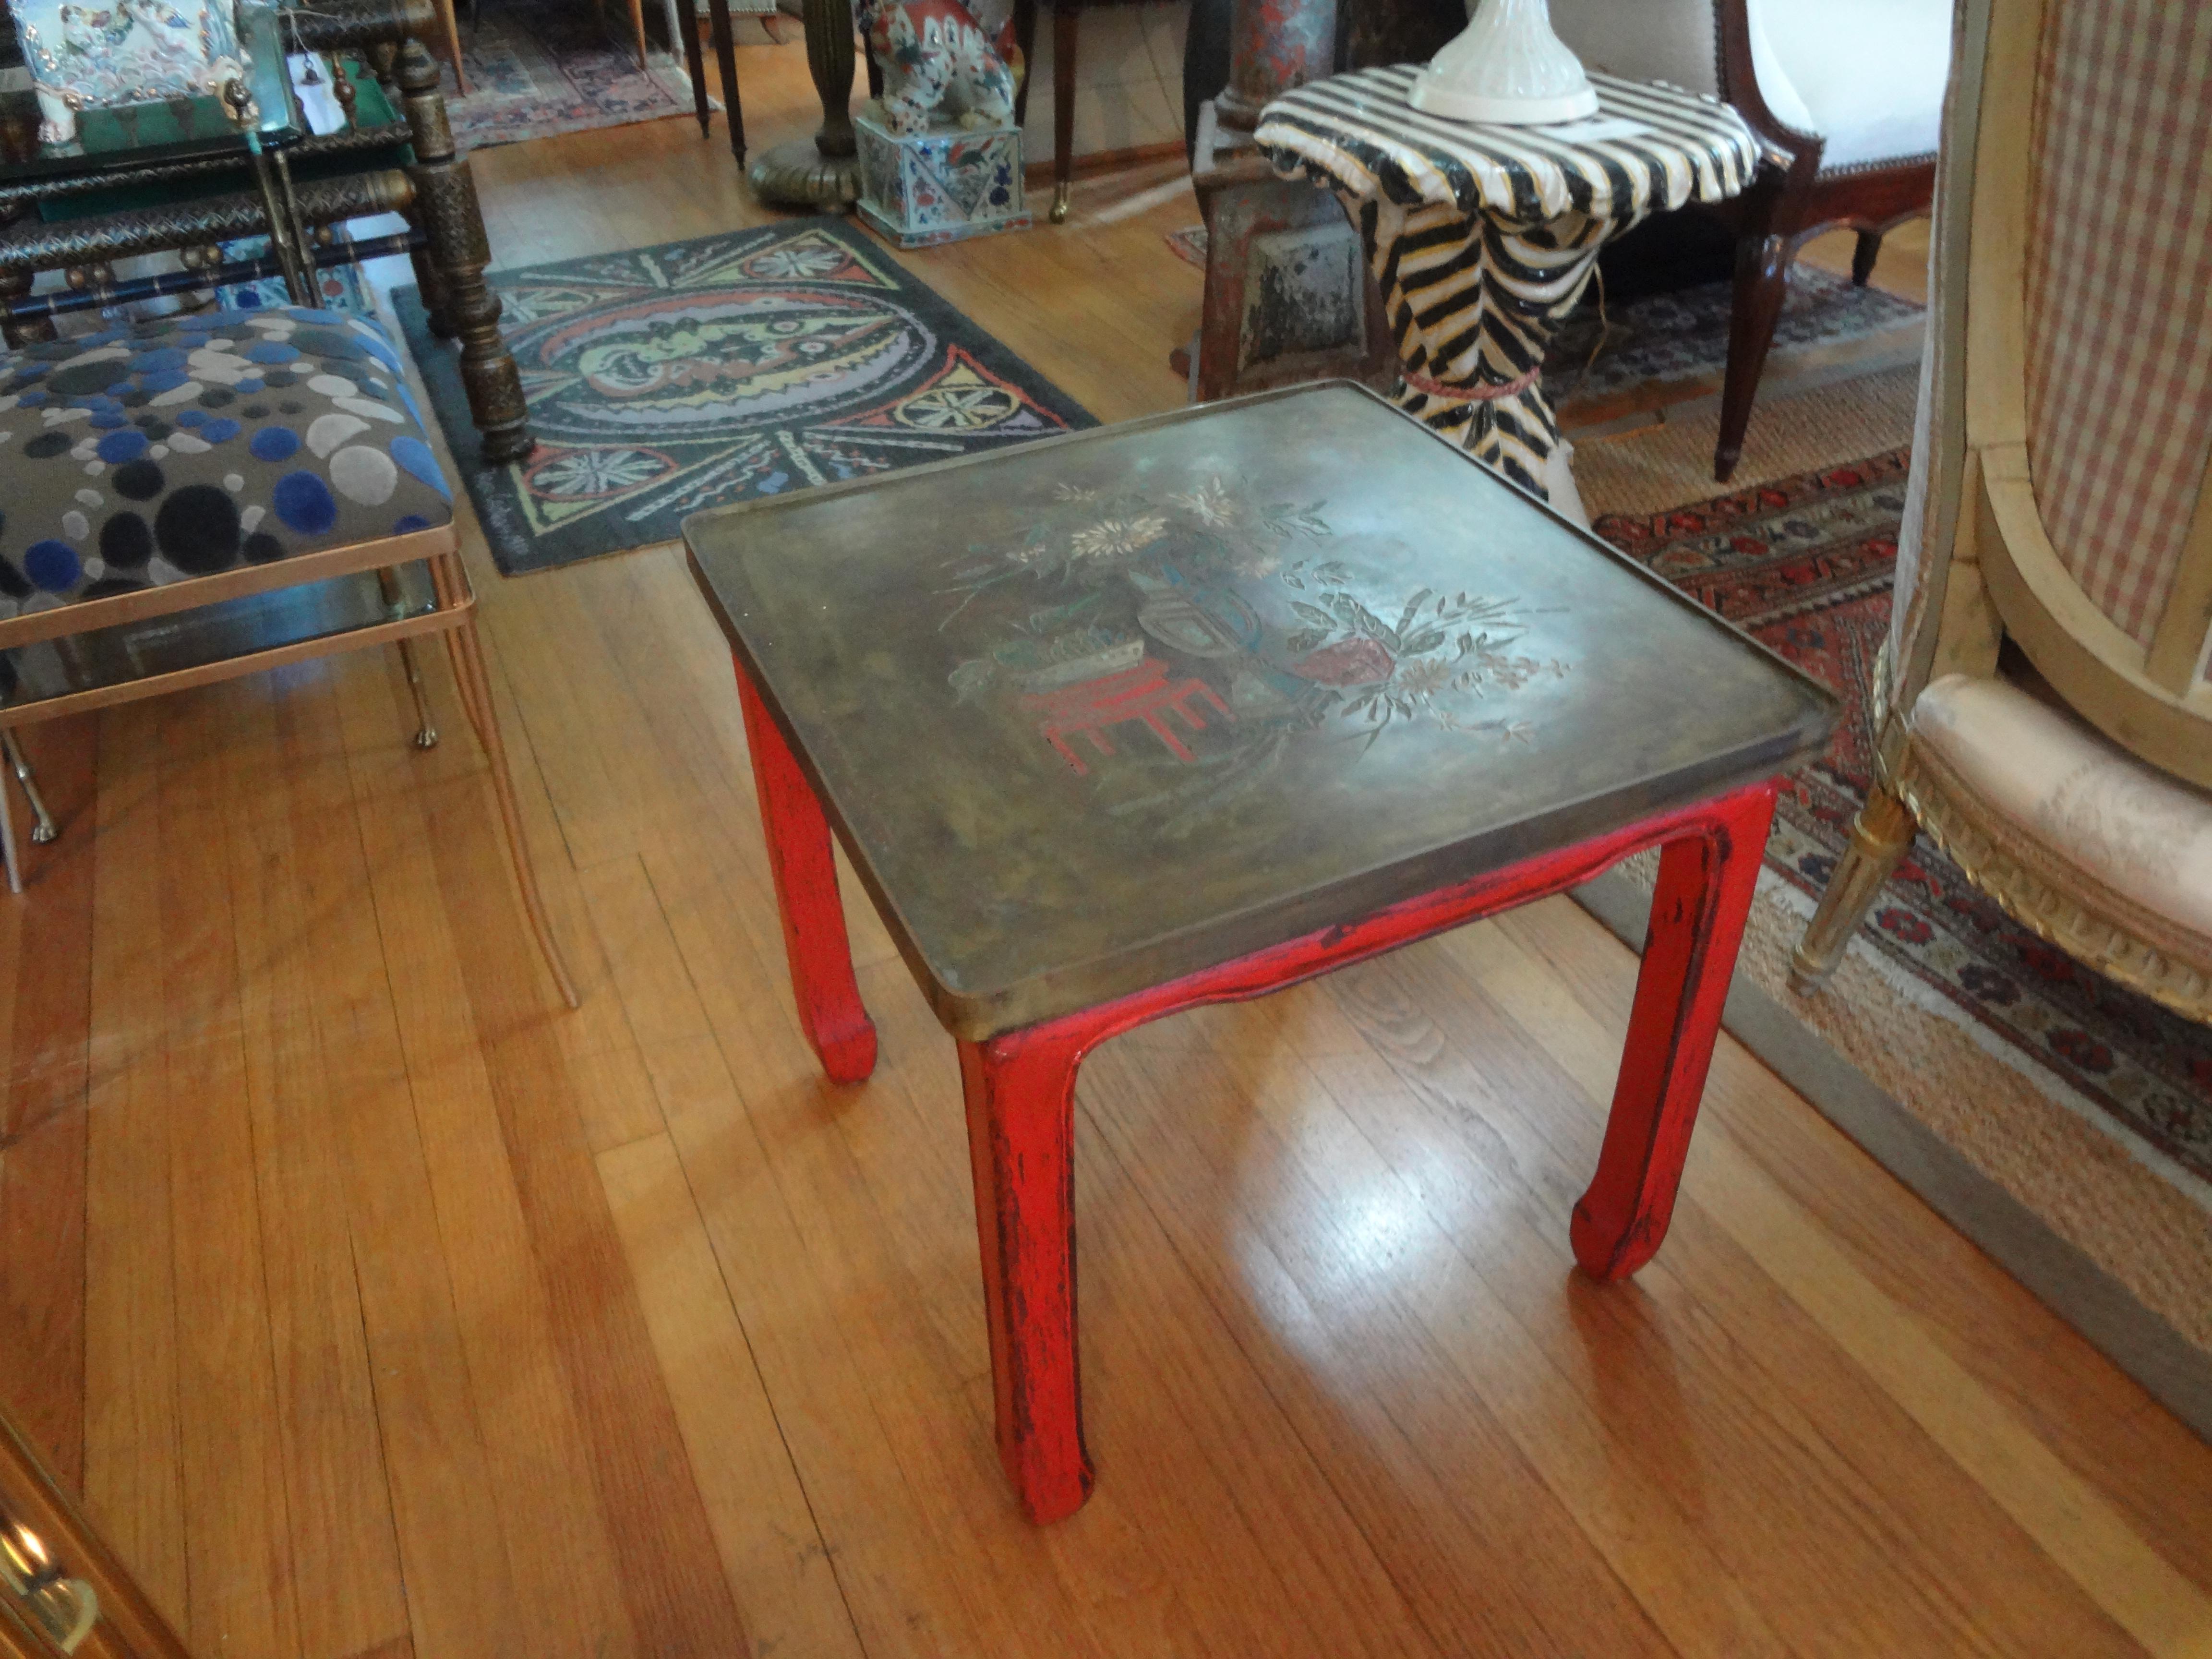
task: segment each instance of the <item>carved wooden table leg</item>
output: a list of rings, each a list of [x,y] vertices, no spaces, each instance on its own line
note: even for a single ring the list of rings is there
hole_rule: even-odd
[[[428,327],[434,337],[445,342],[454,338],[457,331],[450,319],[441,279],[427,245],[410,249],[409,258],[417,281],[418,292],[425,312]],[[410,206],[407,217],[410,228],[428,234],[420,198]]]
[[[994,1390],[996,1433],[1001,1464],[1030,1521],[1043,1525],[1075,1513],[1092,1490],[1095,1477],[1083,1436],[1077,1331],[1073,1143],[1074,1088],[1080,1056],[1097,1038],[1079,1018],[959,1044]]]
[[[774,146],[755,159],[748,171],[748,181],[760,199],[772,204],[841,209],[857,200],[859,193],[857,139],[848,107],[854,76],[854,29],[851,0],[805,0],[804,16],[810,70],[823,108],[823,124],[813,139],[791,141]]]
[[[859,1083],[872,1074],[877,1057],[877,1034],[858,992],[827,821],[811,787],[741,665],[736,674],[799,1020],[827,1074],[838,1083]]]
[[[1630,1275],[1651,1258],[1667,1231],[1768,836],[1777,789],[1771,785],[1723,799],[1698,834],[1666,843],[1613,1105],[1595,1179],[1571,1215],[1571,1240],[1578,1262],[1591,1276],[1608,1281]]]
[[[498,327],[501,303],[484,279],[490,256],[471,167],[457,152],[439,88],[439,66],[419,40],[410,40],[400,55],[399,78],[416,159],[410,169],[432,264],[441,283],[441,316],[461,343],[460,372],[473,417],[482,437],[482,459],[489,465],[526,458],[535,446],[518,368]]]
[[[740,167],[744,167],[746,151],[729,0],[710,0],[710,13],[726,109],[726,120],[732,154]]]
[[[1648,847],[1662,848],[1660,878],[1613,1103],[1595,1178],[1571,1218],[1576,1260],[1594,1278],[1617,1280],[1644,1264],[1662,1244],[1669,1223],[1779,787],[1771,781],[1398,904],[1369,916],[1073,1014],[959,1044],[1002,1465],[1028,1517],[1044,1525],[1079,1510],[1095,1483],[1083,1431],[1077,1329],[1073,1147],[1074,1089],[1081,1060],[1100,1042],[1151,1020],[1198,1006],[1261,995],[1468,921],[1558,892]],[[858,1083],[873,1070],[877,1036],[857,991],[824,811],[780,729],[741,665],[738,678],[798,1008],[809,1039],[833,1081]]]
[[[710,100],[705,76],[702,50],[696,13],[688,0],[679,6],[672,3],[669,18],[671,27],[683,50],[694,94],[694,110],[703,139],[711,135]],[[684,14],[680,30],[678,24],[678,11]]]

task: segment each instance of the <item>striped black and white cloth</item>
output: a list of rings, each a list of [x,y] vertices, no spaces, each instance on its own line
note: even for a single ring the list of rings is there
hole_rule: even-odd
[[[1457,122],[1414,110],[1407,97],[1419,68],[1407,65],[1340,74],[1297,89],[1267,105],[1255,137],[1279,174],[1306,179],[1338,194],[1361,230],[1407,376],[1398,391],[1401,405],[1540,496],[1559,428],[1535,377],[1552,332],[1581,298],[1601,245],[1653,212],[1731,198],[1747,186],[1760,156],[1757,140],[1727,104],[1674,88],[1591,74],[1601,106],[1596,117],[1540,128]]]

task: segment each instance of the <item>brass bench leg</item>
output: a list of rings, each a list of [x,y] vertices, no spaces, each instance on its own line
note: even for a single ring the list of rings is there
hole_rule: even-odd
[[[4,754],[6,768],[14,775],[35,817],[31,838],[35,844],[49,844],[58,837],[58,829],[42,799],[14,728],[0,732],[0,754]],[[20,894],[22,890],[21,856],[15,833],[12,805],[5,799],[4,783],[0,783],[0,860],[3,859],[9,892]]]
[[[434,747],[440,740],[424,681],[412,639],[403,639],[396,643],[416,708],[418,728],[413,739],[415,748],[426,750]],[[396,573],[386,568],[377,572],[380,592],[390,615],[396,620],[403,614],[403,599]]]
[[[412,740],[415,748],[425,750],[436,747],[440,735],[435,726],[424,680],[411,638],[398,641],[398,648],[416,710],[418,728]]]
[[[550,926],[529,854],[472,610],[445,634],[465,711],[485,752],[511,860],[531,925],[562,998],[571,1009],[580,1006],[580,1000]],[[454,607],[466,591],[466,580],[456,557],[449,556],[430,561],[441,607]]]
[[[0,865],[3,865],[8,887],[11,895],[21,895],[23,887],[19,852],[14,829],[12,806],[7,799],[4,786],[0,784]]]

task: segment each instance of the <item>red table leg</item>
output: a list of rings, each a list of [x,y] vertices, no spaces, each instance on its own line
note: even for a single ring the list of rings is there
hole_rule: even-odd
[[[1595,1177],[1571,1218],[1571,1239],[1577,1261],[1593,1277],[1611,1281],[1632,1274],[1654,1255],[1667,1231],[1769,830],[1775,791],[1770,787],[1727,799],[1699,833],[1666,843],[1617,1086]]]
[[[1001,1462],[1029,1517],[1042,1525],[1072,1515],[1089,1497],[1094,1476],[1083,1436],[1077,1336],[1073,1146],[1074,1087],[1080,1060],[1096,1045],[1149,1020],[1203,1004],[1250,998],[1570,887],[1644,848],[1662,848],[1660,879],[1616,1096],[1595,1181],[1571,1218],[1577,1260],[1599,1279],[1623,1278],[1650,1259],[1665,1234],[1765,844],[1778,785],[1768,781],[1507,867],[1096,1007],[960,1044]],[[832,1079],[858,1082],[873,1068],[876,1034],[857,994],[825,817],[810,784],[741,666],[738,677],[801,1019]]]
[[[877,1034],[858,993],[827,821],[813,789],[741,665],[736,669],[744,717],[799,1020],[829,1078],[838,1083],[858,1083],[871,1075],[877,1058]]]
[[[1073,1143],[1074,1084],[1086,1034],[1059,1022],[960,1046],[995,1395],[997,1437],[1001,1462],[1030,1521],[1042,1525],[1071,1515],[1086,1501],[1094,1480],[1082,1432],[1076,1328]]]

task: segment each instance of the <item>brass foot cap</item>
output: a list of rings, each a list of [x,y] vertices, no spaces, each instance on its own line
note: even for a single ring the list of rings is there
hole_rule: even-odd
[[[428,750],[434,748],[439,743],[440,736],[436,729],[427,726],[418,731],[412,739],[413,746],[419,750]]]
[[[1793,963],[1787,976],[1788,987],[1797,997],[1808,999],[1820,994],[1826,987],[1829,973],[1812,973]]]

